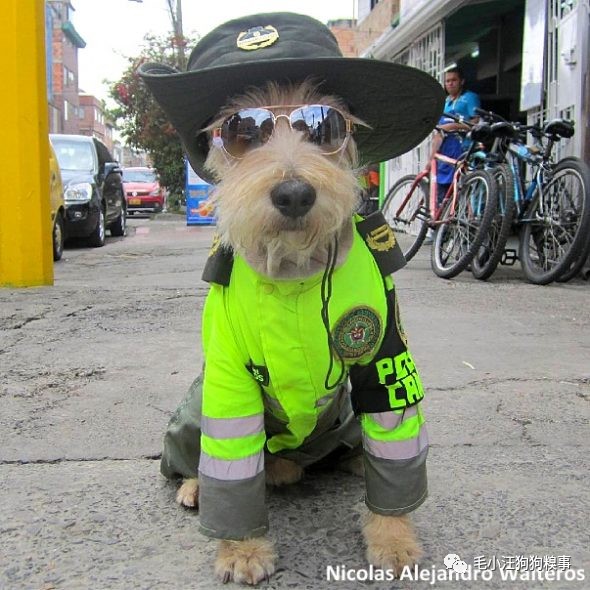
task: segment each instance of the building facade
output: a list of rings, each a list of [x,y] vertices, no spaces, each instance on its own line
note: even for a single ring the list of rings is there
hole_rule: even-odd
[[[48,48],[47,54],[49,126],[50,132],[72,134],[79,133],[80,106],[78,84],[78,50],[84,48],[86,44],[74,27],[71,21],[71,15],[74,9],[71,3],[66,0],[46,0],[46,41]]]
[[[103,142],[112,153],[113,150],[113,124],[105,113],[103,103],[93,95],[79,93],[79,134],[84,135],[93,136]]]
[[[400,0],[398,13],[384,29],[379,37],[359,50],[360,55],[413,66],[428,72],[442,83],[445,69],[457,64],[465,71],[469,88],[480,95],[482,106],[513,120],[531,123],[563,117],[576,121],[576,133],[572,139],[560,143],[558,156],[576,155],[587,160],[590,156],[590,137],[588,103],[588,68],[590,13],[589,0]],[[430,153],[427,140],[411,152],[388,164],[390,185],[399,175],[423,169]],[[385,0],[377,1],[368,13],[362,11],[369,1],[372,5],[374,0],[358,0],[359,30]]]

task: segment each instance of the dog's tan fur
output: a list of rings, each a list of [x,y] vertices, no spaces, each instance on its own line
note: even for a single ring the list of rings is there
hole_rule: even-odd
[[[213,146],[206,163],[207,167],[219,180],[214,196],[221,242],[243,256],[255,270],[272,278],[306,277],[325,269],[328,256],[328,247],[338,236],[339,244],[339,263],[345,259],[352,242],[352,214],[358,202],[358,182],[355,174],[356,148],[352,140],[341,153],[329,156],[322,155],[317,147],[302,140],[301,134],[291,131],[286,121],[279,117],[274,134],[268,143],[249,152],[240,160],[230,158],[221,148]],[[408,517],[384,516],[370,513],[363,527],[363,534],[367,544],[367,558],[374,565],[399,571],[417,560],[421,553]],[[216,574],[223,580],[255,584],[274,573],[277,557],[271,542],[265,537],[240,541],[220,541],[215,567]],[[219,118],[209,126],[209,131],[219,127],[226,117],[243,107],[279,105],[326,104],[347,112],[344,105],[338,98],[320,95],[311,82],[282,88],[270,82],[266,88],[252,91],[235,99],[219,113]],[[292,178],[302,179],[313,186],[316,192],[316,202],[306,216],[294,219],[285,216],[271,203],[270,192],[277,183]],[[265,461],[266,482],[270,485],[282,485],[296,482],[303,476],[303,469],[292,462],[281,458],[271,457]],[[198,481],[190,478],[178,489],[177,500],[180,504],[192,507],[197,505]],[[363,471],[362,458],[355,457],[342,466],[347,470],[360,475]],[[273,109],[276,114],[290,110]]]

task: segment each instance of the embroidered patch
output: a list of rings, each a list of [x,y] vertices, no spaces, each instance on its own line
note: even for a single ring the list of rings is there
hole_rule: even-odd
[[[381,252],[390,250],[396,245],[396,239],[392,229],[388,224],[383,224],[370,232],[367,236],[366,241],[370,249]]]
[[[237,44],[238,48],[249,51],[251,50],[255,50],[269,46],[273,44],[278,40],[279,36],[277,29],[270,25],[265,26],[257,26],[240,33],[237,38]]]
[[[378,343],[381,332],[381,323],[377,314],[369,308],[365,307],[357,307],[345,314],[336,324],[333,333],[334,346],[342,358],[347,359],[357,359],[372,351]]]

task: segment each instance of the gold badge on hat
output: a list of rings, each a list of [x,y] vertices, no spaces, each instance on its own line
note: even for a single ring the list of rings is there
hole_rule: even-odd
[[[251,28],[246,31],[239,34],[237,38],[237,44],[238,48],[249,51],[258,49],[272,45],[278,40],[279,36],[277,29],[269,24],[265,26],[259,26]]]
[[[396,239],[392,229],[386,223],[370,232],[366,240],[370,249],[377,251],[387,251],[393,248],[396,243]]]

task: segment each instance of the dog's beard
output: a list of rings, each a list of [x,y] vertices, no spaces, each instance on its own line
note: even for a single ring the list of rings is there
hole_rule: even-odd
[[[314,271],[317,264],[324,265],[328,243],[332,242],[336,232],[334,231],[326,235],[321,235],[316,225],[315,231],[303,228],[299,229],[285,229],[265,244],[260,244],[259,259],[265,261],[267,275],[271,277],[278,277],[282,275],[305,275]],[[302,221],[299,225],[307,225]]]
[[[325,208],[317,202],[310,213],[301,218],[293,219],[285,218],[269,202],[265,204],[261,211],[247,211],[238,219],[232,215],[225,216],[222,205],[219,214],[218,229],[222,243],[229,245],[240,254],[258,271],[272,278],[303,277],[315,273],[325,265],[328,247],[342,231],[343,227],[351,223],[349,212],[343,207],[332,207],[327,211],[320,211]]]

